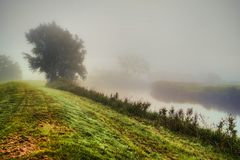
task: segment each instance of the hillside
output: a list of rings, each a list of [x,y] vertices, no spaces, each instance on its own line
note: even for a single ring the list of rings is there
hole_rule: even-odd
[[[194,139],[174,134],[163,128],[158,130],[148,125],[114,111],[107,107],[85,98],[74,95],[70,93],[48,88],[42,84],[34,83],[13,82],[0,85],[0,159],[94,159],[187,159],[234,159],[229,156],[216,151],[210,146],[203,145]]]

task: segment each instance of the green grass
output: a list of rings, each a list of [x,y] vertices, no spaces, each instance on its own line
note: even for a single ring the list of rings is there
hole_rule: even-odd
[[[170,159],[233,159],[235,158],[219,152],[211,146],[202,144],[196,139],[174,134],[163,128],[158,129],[116,112],[107,107],[82,97],[77,96],[67,92],[51,89],[43,86],[43,84],[33,83],[29,84],[17,82],[0,84],[0,159],[77,159]]]

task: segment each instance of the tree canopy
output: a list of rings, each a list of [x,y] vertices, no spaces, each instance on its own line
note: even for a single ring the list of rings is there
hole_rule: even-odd
[[[18,63],[12,61],[11,58],[5,55],[0,55],[0,81],[2,81],[17,80],[21,79],[21,75],[22,73],[18,64]]]
[[[58,79],[73,80],[79,77],[83,79],[86,77],[86,69],[83,63],[84,58],[86,51],[84,47],[83,42],[77,35],[72,35],[67,29],[63,29],[54,22],[51,23],[41,24],[34,29],[31,29],[25,34],[26,38],[29,43],[34,45],[32,51],[32,55],[24,53],[24,57],[29,61],[30,67],[33,71],[37,71],[45,73],[46,77],[49,81],[53,81]]]

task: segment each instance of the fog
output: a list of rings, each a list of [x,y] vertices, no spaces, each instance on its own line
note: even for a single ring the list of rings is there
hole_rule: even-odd
[[[83,83],[90,87],[105,91],[122,91],[124,97],[130,94],[125,94],[124,90],[140,96],[150,89],[151,84],[158,80],[188,82],[194,82],[208,84],[238,84],[240,79],[239,69],[240,65],[239,61],[240,57],[240,1],[236,0],[165,0],[76,0],[69,1],[59,0],[44,0],[40,1],[28,0],[0,0],[0,53],[10,56],[20,64],[23,74],[23,79],[28,80],[44,80],[44,75],[29,70],[27,62],[23,58],[22,52],[30,53],[32,47],[26,40],[24,33],[42,23],[46,23],[54,21],[62,27],[68,29],[71,33],[76,34],[85,42],[84,44],[87,51],[85,62],[88,73],[87,79]]]
[[[152,85],[151,94],[154,98],[167,103],[175,102],[179,103],[183,103],[200,104],[207,108],[211,108],[222,111],[232,114],[240,115],[240,110],[239,106],[240,102],[240,87],[238,86],[206,86],[192,83],[186,83],[170,82],[158,81],[160,82],[156,82]]]
[[[85,41],[85,46],[88,51],[85,62],[90,76],[95,74],[99,69],[106,70],[110,70],[119,69],[118,60],[119,56],[124,55],[138,55],[147,61],[151,72],[155,73],[157,78],[169,79],[171,78],[183,80],[193,80],[202,77],[196,75],[202,75],[215,74],[223,80],[229,82],[239,81],[240,76],[239,72],[240,64],[238,61],[240,57],[240,30],[240,14],[239,10],[240,4],[239,0],[214,0],[210,1],[204,0],[200,1],[190,0],[177,1],[169,0],[162,1],[152,0],[126,0],[116,1],[112,0],[94,1],[90,0],[82,1],[49,1],[45,0],[41,1],[22,0],[21,2],[12,0],[0,0],[0,52],[9,55],[21,63],[24,73],[23,79],[37,79],[44,76],[37,76],[27,69],[27,64],[22,57],[22,52],[30,52],[31,47],[27,42],[24,35],[25,32],[41,23],[54,21],[61,26],[68,29],[71,33],[76,34]]]

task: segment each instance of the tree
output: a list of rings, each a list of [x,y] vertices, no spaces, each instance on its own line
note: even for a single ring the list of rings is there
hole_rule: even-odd
[[[2,81],[17,80],[21,79],[21,71],[19,66],[18,63],[12,61],[8,56],[4,55],[0,55],[0,81]]]
[[[37,71],[45,73],[47,80],[51,82],[52,81],[60,79],[70,80],[71,81],[76,79],[79,77],[83,79],[86,77],[86,69],[83,63],[84,58],[86,51],[84,47],[83,42],[77,35],[73,36],[67,29],[63,29],[54,22],[51,23],[41,24],[34,29],[31,29],[25,34],[26,38],[29,43],[34,45],[34,48],[32,50],[32,55],[24,53],[24,57],[29,61],[30,67],[33,71]]]

